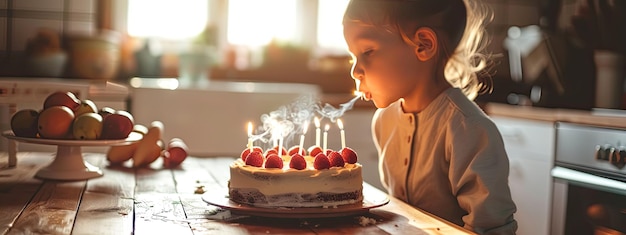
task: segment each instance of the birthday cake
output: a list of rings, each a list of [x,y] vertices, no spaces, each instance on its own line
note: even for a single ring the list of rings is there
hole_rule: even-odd
[[[277,147],[264,151],[260,147],[246,148],[239,158],[230,165],[229,198],[234,202],[259,207],[336,207],[342,205],[361,203],[363,198],[362,191],[362,166],[357,161],[357,155],[352,149],[345,147],[340,151],[327,150],[324,154],[320,147],[313,147],[306,151],[297,148],[292,148],[288,151]]]

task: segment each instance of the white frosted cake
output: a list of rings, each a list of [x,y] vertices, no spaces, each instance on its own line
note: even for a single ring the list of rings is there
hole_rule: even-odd
[[[362,193],[362,166],[356,162],[356,153],[348,147],[339,152],[328,152],[328,157],[324,154],[317,154],[316,157],[310,156],[291,156],[284,154],[279,158],[277,154],[263,153],[261,149],[250,155],[248,149],[242,153],[242,157],[230,164],[229,199],[237,203],[252,205],[256,207],[333,207],[350,204],[361,203],[363,198]]]

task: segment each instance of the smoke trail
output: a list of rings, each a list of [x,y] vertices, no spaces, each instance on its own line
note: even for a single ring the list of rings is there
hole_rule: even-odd
[[[284,142],[288,143],[293,141],[295,137],[299,137],[303,133],[303,129],[308,127],[307,123],[312,123],[316,114],[321,115],[320,119],[327,118],[332,122],[336,122],[345,112],[353,108],[354,103],[361,97],[357,96],[349,101],[339,105],[338,109],[329,104],[322,105],[311,95],[298,97],[293,103],[278,108],[277,110],[261,115],[261,119],[262,125],[258,127],[256,133],[260,133],[250,137],[255,141],[262,141],[263,143],[276,142],[280,137],[284,138]]]
[[[336,122],[336,119],[342,116],[343,116],[344,113],[352,108],[354,104],[361,96],[355,96],[353,99],[343,104],[340,104],[340,108],[336,108],[329,104],[325,104],[324,107],[317,111],[324,117],[329,118],[332,122]]]

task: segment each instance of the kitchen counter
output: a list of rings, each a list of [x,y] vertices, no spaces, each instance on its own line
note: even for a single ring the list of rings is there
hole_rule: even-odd
[[[135,169],[126,165],[109,166],[103,153],[84,153],[85,160],[103,171],[103,176],[87,180],[69,181],[42,180],[33,177],[37,171],[52,162],[53,154],[49,152],[19,152],[17,167],[6,167],[7,152],[0,153],[0,219],[0,234],[181,234],[392,234],[472,234],[466,230],[422,211],[392,197],[389,203],[357,215],[323,218],[273,218],[238,214],[209,205],[201,199],[204,194],[225,194],[229,177],[229,165],[235,159],[230,157],[220,157],[204,158],[188,157],[178,169],[163,169],[159,159],[147,168]],[[368,192],[383,193],[368,184],[364,184]]]
[[[555,122],[559,121],[608,127],[621,128],[626,128],[626,110],[618,110],[596,109],[589,111],[581,110],[546,108],[527,106],[519,106],[497,103],[489,103],[483,106],[485,112],[491,116],[501,116],[519,118],[532,120],[547,121]]]

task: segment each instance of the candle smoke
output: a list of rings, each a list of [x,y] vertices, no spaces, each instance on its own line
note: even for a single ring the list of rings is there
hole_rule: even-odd
[[[347,102],[339,105],[338,109],[329,104],[322,105],[311,95],[298,97],[293,103],[278,108],[277,110],[261,115],[260,119],[262,124],[258,127],[256,132],[250,137],[255,141],[260,141],[264,143],[269,143],[282,137],[284,143],[292,143],[296,137],[300,136],[304,132],[304,128],[308,128],[308,123],[313,122],[313,118],[316,116],[321,120],[325,118],[329,119],[333,123],[347,111],[353,108],[354,103],[361,97],[357,96]]]

